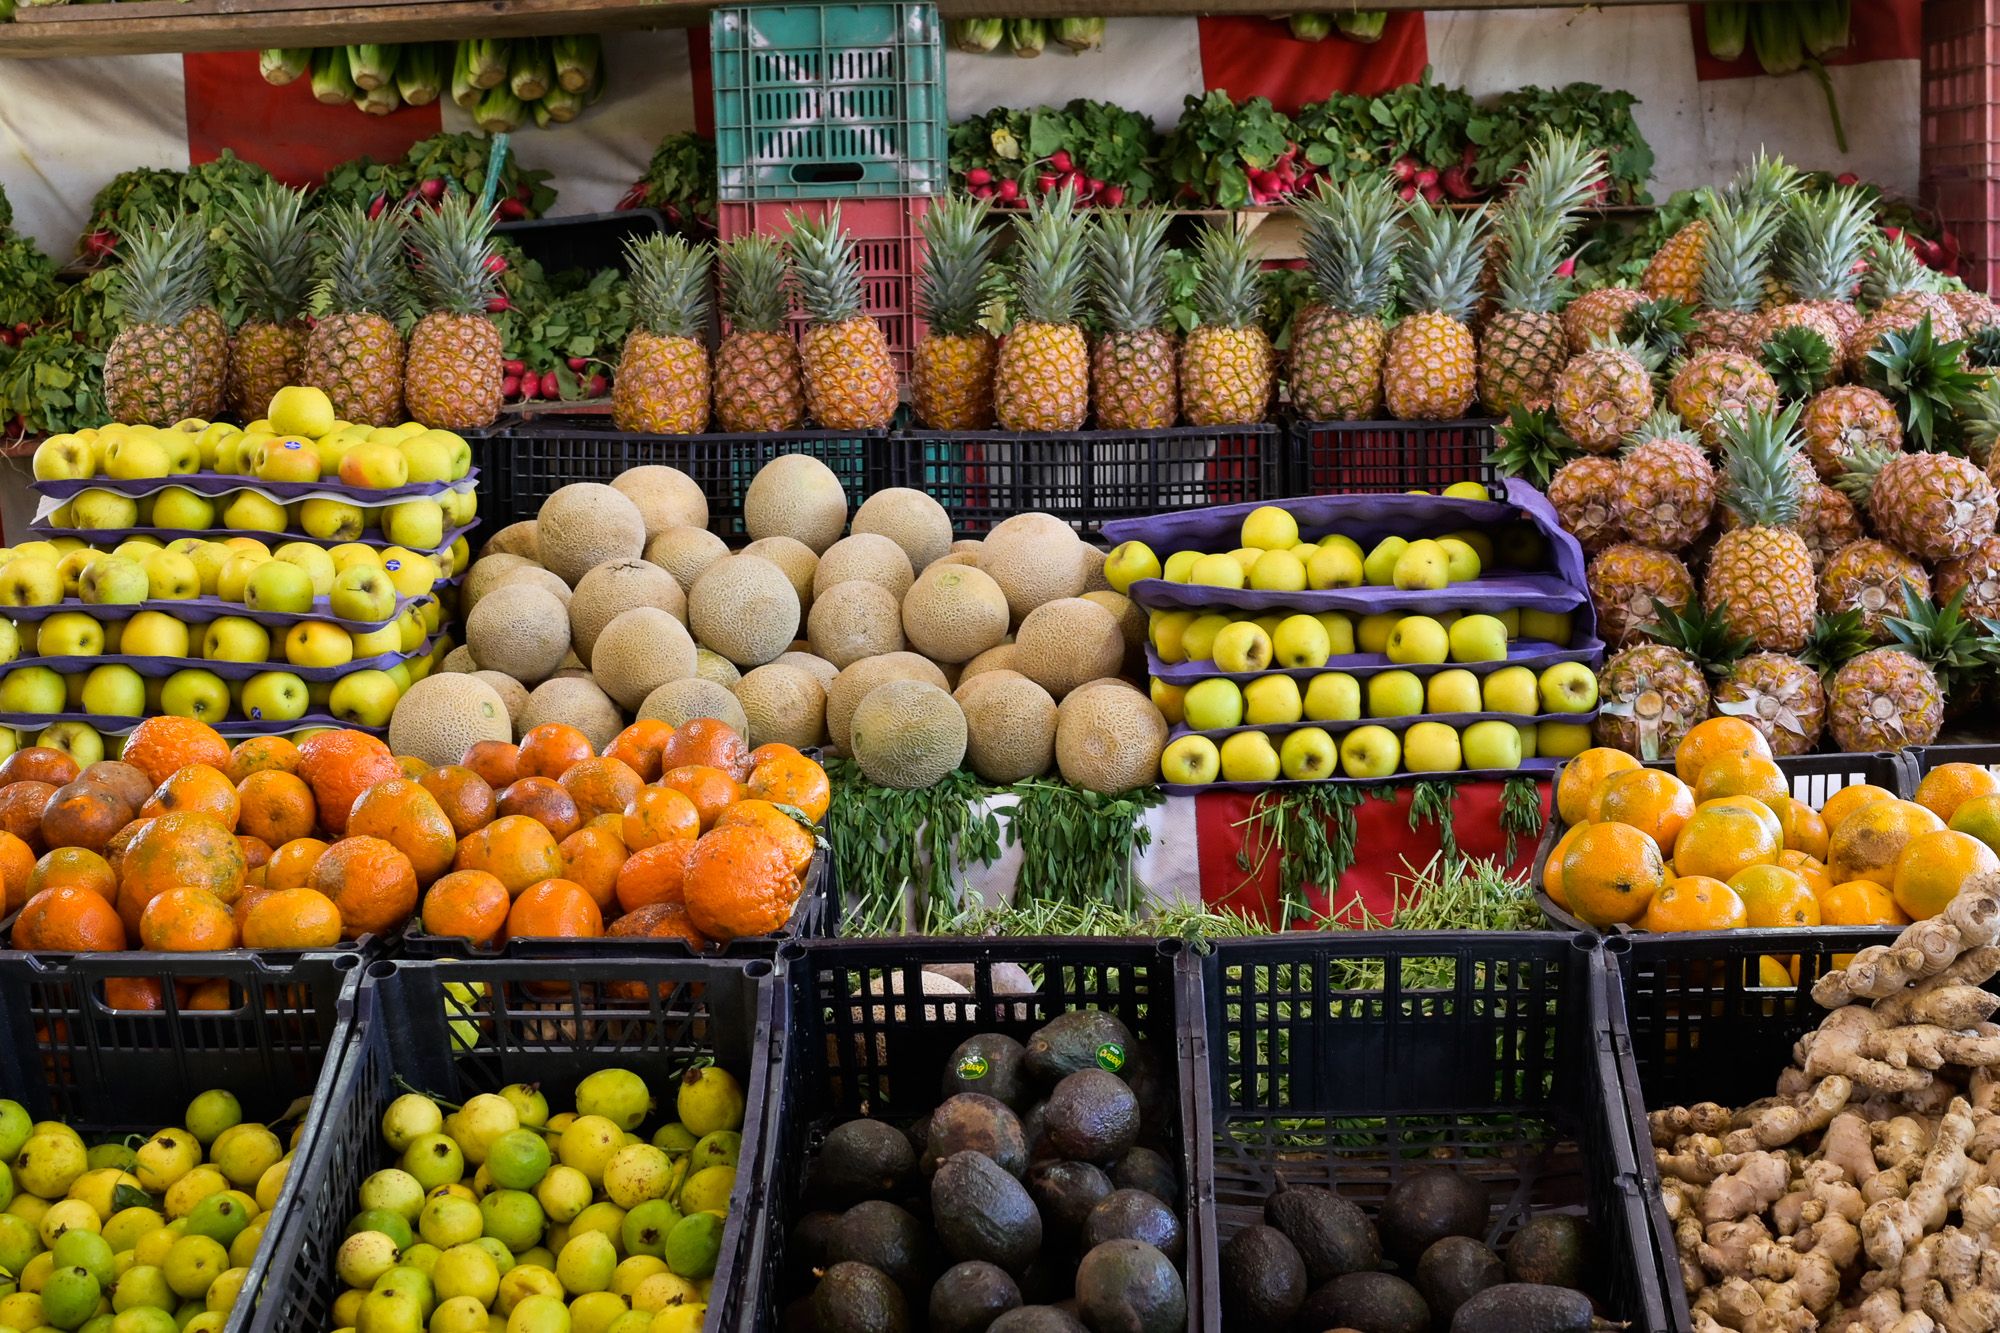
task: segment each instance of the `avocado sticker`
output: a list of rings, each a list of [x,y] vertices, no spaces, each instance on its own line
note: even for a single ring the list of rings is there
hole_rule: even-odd
[[[1096,1053],[1096,1064],[1103,1070],[1114,1073],[1120,1072],[1126,1063],[1126,1053],[1121,1044],[1108,1042],[1098,1046]]]
[[[969,1080],[977,1080],[987,1076],[990,1066],[986,1058],[977,1054],[969,1054],[960,1061],[957,1067],[958,1078]]]

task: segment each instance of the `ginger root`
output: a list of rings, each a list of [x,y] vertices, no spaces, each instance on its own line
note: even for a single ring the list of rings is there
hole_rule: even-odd
[[[1823,1129],[1847,1103],[1853,1094],[1853,1081],[1843,1075],[1833,1074],[1820,1079],[1799,1103],[1768,1106],[1755,1112],[1746,1128],[1732,1131],[1724,1140],[1725,1151],[1740,1153],[1789,1145],[1803,1134]]]
[[[1888,946],[1871,946],[1858,952],[1846,968],[1831,971],[1814,984],[1813,997],[1823,1008],[1836,1009],[1862,999],[1889,999],[1913,984],[1946,971],[1964,953],[2000,943],[2000,872],[1987,871],[1971,877],[1941,915],[1911,924]]]
[[[1932,1078],[1928,1070],[1895,1065],[1868,1053],[1868,1040],[1880,1034],[1886,1026],[1871,1009],[1854,1006],[1837,1009],[1816,1031],[1801,1039],[1795,1050],[1807,1075],[1842,1075],[1863,1086],[1880,1091],[1906,1093],[1928,1085]]]
[[[1953,1100],[1924,1158],[1921,1174],[1903,1199],[1886,1199],[1870,1204],[1861,1220],[1860,1229],[1868,1258],[1876,1267],[1886,1270],[1899,1267],[1905,1252],[1943,1224],[1951,1198],[1975,1167],[1964,1151],[1972,1132],[1970,1109],[1961,1097]]]
[[[1705,1224],[1742,1219],[1763,1211],[1785,1195],[1791,1179],[1790,1163],[1783,1154],[1771,1152],[1744,1153],[1734,1169],[1710,1183],[1704,1193],[1700,1207],[1700,1217]]]

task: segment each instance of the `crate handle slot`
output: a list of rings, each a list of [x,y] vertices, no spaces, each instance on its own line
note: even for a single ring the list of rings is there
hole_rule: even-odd
[[[833,184],[859,182],[864,179],[865,169],[861,164],[853,162],[838,162],[834,163],[801,163],[793,165],[790,171],[791,180],[798,184]]]

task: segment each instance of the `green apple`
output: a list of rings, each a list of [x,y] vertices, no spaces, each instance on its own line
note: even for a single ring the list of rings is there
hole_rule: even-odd
[[[1455,583],[1477,580],[1481,571],[1481,559],[1472,546],[1458,538],[1447,536],[1437,540],[1437,544],[1447,557],[1448,582]]]
[[[1196,618],[1196,612],[1183,610],[1166,612],[1154,611],[1149,618],[1149,636],[1155,650],[1163,664],[1172,665],[1187,660],[1184,642],[1184,632]],[[341,610],[339,604],[334,604],[335,613],[346,619],[379,619],[379,616],[353,616]]]
[[[1481,691],[1483,711],[1532,716],[1544,711],[1538,704],[1537,678],[1532,670],[1523,666],[1510,666],[1490,673],[1483,679]]]
[[[145,704],[145,681],[134,668],[120,664],[103,664],[91,670],[85,680],[82,703],[85,712],[96,715],[127,717],[143,717]]]
[[[1341,768],[1345,777],[1361,779],[1380,779],[1394,774],[1401,760],[1401,743],[1396,734],[1385,727],[1371,725],[1358,728],[1344,735],[1340,746]]]
[[[321,475],[321,461],[319,453],[312,441],[296,436],[275,436],[260,445],[253,460],[254,475],[263,481],[301,483],[318,481]]]
[[[55,714],[65,711],[67,690],[63,677],[51,669],[44,667],[16,667],[0,679],[0,712],[30,714]]]
[[[1290,512],[1278,506],[1266,505],[1255,509],[1245,517],[1239,533],[1242,547],[1264,550],[1288,551],[1299,543],[1300,535],[1296,520]]]
[[[300,526],[305,533],[319,540],[346,541],[358,537],[367,526],[366,512],[360,507],[341,501],[324,498],[312,498],[304,501],[301,509]]]
[[[369,489],[387,489],[405,485],[408,480],[408,462],[401,450],[391,443],[366,441],[344,451],[339,464],[340,481],[350,486]]]
[[[66,721],[53,724],[36,735],[33,742],[36,746],[59,750],[69,755],[79,768],[86,768],[106,759],[106,745],[101,735],[95,727],[80,721]]]
[[[438,580],[437,566],[428,556],[416,553],[399,546],[382,549],[382,568],[388,573],[400,597],[412,597],[429,592]]]
[[[1282,725],[1299,721],[1304,713],[1297,681],[1287,675],[1265,675],[1243,686],[1244,720],[1249,725]]]
[[[254,720],[267,721],[291,721],[304,716],[308,709],[308,692],[304,681],[294,673],[270,671],[256,675],[244,683],[242,688],[241,705],[246,716]]]
[[[1389,639],[1397,624],[1406,617],[1403,612],[1386,612],[1364,616],[1355,628],[1355,639],[1359,652],[1381,654],[1386,652]]]
[[[1539,530],[1527,522],[1517,522],[1502,528],[1494,539],[1495,563],[1515,569],[1531,570],[1541,568],[1546,558],[1546,544]]]
[[[1185,721],[1184,707],[1185,687],[1169,683],[1157,677],[1151,677],[1149,684],[1149,696],[1170,726],[1180,725]],[[443,636],[438,642],[448,641],[449,636]]]
[[[1306,567],[1299,558],[1288,550],[1267,550],[1260,555],[1248,574],[1249,588],[1261,591],[1292,592],[1304,590],[1307,585]]]
[[[269,630],[255,620],[238,616],[222,616],[208,623],[203,629],[201,641],[201,657],[208,660],[254,663],[268,661],[270,646]]]
[[[1536,744],[1538,757],[1562,759],[1573,758],[1592,746],[1592,728],[1587,724],[1544,722],[1536,725]]]
[[[61,612],[42,621],[37,641],[37,655],[45,657],[79,657],[100,655],[104,649],[104,634],[100,623],[83,612]]]
[[[1331,642],[1325,626],[1313,615],[1299,614],[1285,618],[1272,636],[1273,662],[1281,668],[1319,667],[1325,665],[1332,653]]]
[[[1356,648],[1355,622],[1348,613],[1334,611],[1317,613],[1314,618],[1319,622],[1328,637],[1329,656],[1342,656],[1355,654]]]
[[[115,492],[94,488],[80,492],[69,502],[71,513],[70,526],[80,530],[99,531],[119,530],[140,526],[138,501]]]
[[[434,633],[440,628],[442,621],[442,605],[436,596],[426,595],[413,602],[409,609],[420,621],[426,636]]]
[[[116,555],[103,555],[90,562],[79,581],[78,594],[85,603],[99,605],[133,605],[146,601],[151,589],[151,578],[145,568],[135,561]],[[0,569],[0,588],[4,588],[5,571]]]
[[[1219,750],[1220,769],[1224,779],[1233,782],[1267,782],[1277,780],[1281,771],[1279,756],[1265,733],[1252,731],[1232,734],[1224,740]]]
[[[168,454],[170,474],[178,475],[193,474],[201,469],[201,454],[199,440],[199,429],[193,432],[177,429],[162,432],[156,438]],[[205,428],[207,423],[203,421],[200,428]]]
[[[96,471],[94,453],[89,443],[74,434],[65,433],[50,436],[38,446],[33,456],[32,467],[34,477],[41,481],[89,479]]]
[[[1551,612],[1521,607],[1519,611],[1519,638],[1549,642],[1561,647],[1568,647],[1572,640],[1572,614],[1568,612]]]
[[[1483,711],[1479,679],[1468,670],[1454,669],[1437,673],[1429,678],[1426,689],[1426,711],[1433,714],[1453,714],[1476,713]]]
[[[1169,582],[1190,583],[1193,565],[1203,557],[1203,553],[1195,551],[1182,551],[1170,554],[1163,566],[1161,577]]]
[[[400,633],[398,651],[405,653],[413,652],[420,647],[427,636],[424,622],[413,606],[404,610],[395,621]]]
[[[1146,544],[1136,541],[1127,541],[1114,548],[1107,556],[1104,569],[1104,577],[1114,591],[1125,593],[1132,584],[1142,579],[1161,577],[1161,565],[1156,555]]]
[[[19,658],[22,646],[20,632],[13,621],[0,620],[0,663],[12,662]]]
[[[316,439],[335,429],[336,414],[328,396],[319,388],[303,386],[288,386],[278,390],[269,401],[265,414],[273,431]]]
[[[1447,498],[1481,500],[1491,499],[1484,482],[1468,480],[1455,483],[1447,487],[1441,494]]]
[[[253,551],[236,550],[221,566],[217,573],[216,594],[223,601],[240,604],[246,600],[248,582],[251,575],[261,566],[272,561],[270,557]]]
[[[413,680],[407,664],[400,662],[384,670],[382,674],[387,675],[396,688],[399,696],[407,692]]]
[[[328,552],[334,562],[337,575],[356,565],[368,565],[379,570],[383,568],[381,549],[357,542],[348,542],[335,545]]]
[[[62,601],[62,580],[59,571],[59,558],[17,555],[0,569],[0,606],[21,607],[55,605]]]
[[[226,718],[229,712],[230,694],[227,684],[212,672],[199,669],[184,669],[168,677],[162,687],[161,708],[169,715],[189,718],[213,724]]]
[[[222,514],[223,527],[230,530],[283,533],[288,527],[288,514],[284,507],[252,491],[245,490],[234,492]]]
[[[444,515],[446,529],[452,530],[466,526],[477,516],[477,492],[471,489],[460,490],[454,489],[443,493],[436,497]],[[1156,561],[1152,573],[1141,577],[1158,577],[1158,566]]]
[[[329,596],[335,583],[337,572],[332,558],[325,549],[307,542],[289,542],[277,548],[273,554],[273,559],[297,565],[309,573],[315,598]]]
[[[405,438],[396,445],[405,458],[407,484],[425,484],[452,480],[453,454],[449,445],[433,433],[427,433]]]
[[[468,477],[472,467],[472,453],[469,443],[456,433],[447,430],[435,429],[426,433],[434,437],[441,437],[448,442],[448,450],[451,460],[451,480],[458,481]]]
[[[313,598],[312,576],[301,566],[274,558],[258,564],[250,573],[244,588],[244,603],[247,608],[269,612],[303,613],[311,610]]]
[[[131,480],[159,478],[169,475],[172,469],[172,459],[163,443],[152,437],[128,434],[110,441],[105,450],[103,472],[114,479]]]
[[[1395,582],[1395,567],[1410,544],[1404,538],[1392,536],[1384,539],[1363,560],[1364,578],[1369,586],[1393,586]]]
[[[90,563],[104,553],[89,546],[65,552],[57,564],[58,573],[62,581],[62,594],[65,599],[79,597],[81,576]]]
[[[1284,777],[1293,780],[1319,780],[1332,775],[1338,763],[1338,748],[1328,733],[1320,727],[1306,727],[1292,732],[1284,738],[1279,751],[1280,764]]]
[[[1500,620],[1510,641],[1521,637],[1521,612],[1519,608],[1507,608],[1489,613]]]
[[[1454,531],[1438,539],[1442,542],[1446,537],[1462,542],[1473,550],[1478,559],[1481,571],[1495,563],[1494,545],[1490,537],[1475,529],[1466,528]]]
[[[1306,564],[1308,586],[1315,590],[1358,587],[1364,582],[1362,559],[1348,545],[1332,544],[1316,548]]]
[[[431,550],[442,544],[444,529],[443,514],[438,502],[428,499],[417,499],[387,506],[381,511],[382,531],[391,542],[416,549]]]
[[[210,499],[184,487],[167,487],[154,497],[153,526],[161,528],[194,531],[206,530],[214,526],[215,506]]]
[[[1536,758],[1538,754],[1538,724],[1516,724],[1515,728],[1518,734],[1520,743],[1520,758],[1524,760]]]
[[[1219,669],[1232,673],[1262,671],[1270,665],[1272,656],[1272,641],[1263,628],[1250,621],[1237,621],[1226,626],[1216,635],[1213,644],[1213,659]]]
[[[1220,768],[1220,753],[1212,740],[1201,735],[1186,735],[1170,743],[1162,753],[1161,768],[1164,782],[1183,785],[1201,785],[1216,781]]]
[[[150,556],[143,566],[148,579],[148,598],[154,600],[184,600],[196,597],[200,592],[200,574],[193,562],[188,556],[175,552],[161,550]]]
[[[308,620],[288,626],[283,639],[284,660],[291,665],[309,667],[326,667],[342,665],[354,658],[354,641],[346,631],[326,621]]]
[[[1235,682],[1217,678],[1199,681],[1188,689],[1183,705],[1187,725],[1197,730],[1207,731],[1231,728],[1241,725],[1244,709],[1243,694]]]
[[[1400,590],[1440,590],[1449,584],[1449,560],[1443,547],[1436,541],[1424,539],[1409,544],[1397,559],[1392,572],[1393,585]]]
[[[1231,555],[1204,555],[1194,561],[1188,572],[1188,582],[1197,585],[1221,587],[1229,589],[1242,589],[1246,582],[1246,573],[1242,565]]]
[[[1482,614],[1461,616],[1448,630],[1451,660],[1457,662],[1505,661],[1507,655],[1507,638],[1504,626],[1496,617]]]
[[[351,724],[372,727],[387,725],[400,695],[398,685],[389,673],[375,670],[364,670],[349,674],[335,683],[328,705],[334,717]]]
[[[1303,703],[1303,717],[1315,721],[1353,721],[1360,717],[1360,685],[1354,676],[1342,672],[1326,672],[1313,677],[1308,684]]]
[[[1583,713],[1595,707],[1598,700],[1598,685],[1595,673],[1585,663],[1565,662],[1550,666],[1541,673],[1538,682],[1538,691],[1543,713]]]
[[[1412,716],[1424,712],[1424,693],[1422,681],[1413,673],[1406,671],[1390,671],[1371,676],[1367,682],[1368,716],[1376,718]]]
[[[1448,659],[1450,647],[1449,633],[1432,617],[1418,615],[1401,617],[1391,630],[1384,650],[1391,662],[1404,665],[1442,663]]]
[[[1460,738],[1465,766],[1474,769],[1514,769],[1519,767],[1522,757],[1522,737],[1514,724],[1496,720],[1489,720],[1475,723],[1467,727]]]
[[[387,654],[401,652],[403,627],[400,620],[391,620],[376,630],[358,633],[348,632],[352,648],[352,660],[365,660]]]
[[[1215,639],[1232,623],[1231,616],[1217,613],[1208,613],[1196,616],[1185,628],[1179,640],[1186,660],[1193,661],[1209,660],[1213,659]]]
[[[214,423],[202,430],[196,437],[203,469],[215,471],[219,453],[224,442],[231,440],[243,433],[240,428],[228,423]]]
[[[1459,770],[1463,765],[1460,739],[1457,731],[1448,725],[1436,722],[1421,722],[1411,726],[1404,734],[1402,740],[1404,765],[1409,772],[1449,772]]]
[[[120,644],[122,654],[129,656],[171,658],[185,658],[190,656],[190,634],[186,624],[163,612],[148,610],[137,613],[126,622]]]

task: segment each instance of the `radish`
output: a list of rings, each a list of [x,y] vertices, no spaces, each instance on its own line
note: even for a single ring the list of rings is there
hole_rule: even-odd
[[[421,183],[419,190],[426,200],[435,202],[445,193],[445,182],[440,178],[430,178]]]
[[[386,209],[388,202],[386,194],[378,194],[371,202],[368,211],[368,219],[373,220],[379,219]]]
[[[974,198],[989,199],[993,197],[995,193],[994,187],[987,184],[971,185],[968,191]]]
[[[1413,176],[1413,181],[1421,189],[1439,184],[1439,174],[1434,168],[1424,167]]]
[[[1013,202],[1018,198],[1020,190],[1019,182],[1011,178],[1001,179],[996,187],[998,197],[1004,202]]]
[[[1860,179],[1856,173],[1850,172],[1843,172],[1836,177],[1836,185],[1844,187],[1851,186],[1859,183]]]
[[[1557,275],[1566,278],[1574,275],[1576,261],[1575,257],[1571,256],[1558,265],[1556,271]]]
[[[1397,192],[1399,197],[1406,202],[1414,200],[1418,192],[1416,186],[1406,184],[1398,188]]]
[[[1101,194],[1105,188],[1105,182],[1096,178],[1087,178],[1085,184],[1089,193],[1093,196]]]
[[[506,272],[509,266],[508,262],[504,257],[497,255],[492,255],[484,263],[484,270],[495,275]]]
[[[520,382],[520,395],[522,399],[534,399],[540,397],[540,377],[535,371],[529,371],[522,376]]]
[[[589,364],[587,357],[569,357],[567,363],[570,370],[574,372],[583,372]]]
[[[486,310],[490,313],[502,313],[512,309],[510,300],[504,295],[490,299],[486,304]]]
[[[600,373],[592,374],[588,383],[588,396],[594,398],[603,397],[608,389],[608,382],[605,376]]]
[[[25,322],[14,325],[14,332],[17,338],[25,339],[33,333],[34,326]],[[1951,247],[1955,250],[1955,245]]]
[[[1461,165],[1471,168],[1476,164],[1477,156],[1477,146],[1469,142],[1463,146],[1461,156]]]
[[[1106,186],[1101,197],[1103,204],[1108,207],[1120,207],[1124,201],[1124,191],[1123,187],[1115,185]]]
[[[514,196],[524,204],[532,201],[533,195],[532,187],[526,182],[522,182],[517,185]]]
[[[1050,155],[1050,163],[1058,173],[1070,173],[1073,169],[1073,163],[1070,154],[1065,150],[1058,149]]]
[[[1249,178],[1255,189],[1266,194],[1276,193],[1279,183],[1278,178],[1274,172],[1268,171],[1252,171]]]
[[[1445,191],[1452,199],[1460,201],[1472,201],[1479,197],[1480,192],[1471,177],[1471,169],[1468,165],[1460,164],[1452,167],[1443,172],[1440,180]]]
[[[1419,191],[1429,203],[1436,204],[1442,201],[1444,196],[1441,187],[1432,182],[1432,184],[1420,186]]]
[[[984,168],[972,168],[965,173],[965,178],[968,185],[975,186],[991,184],[992,178],[991,172]]]
[[[517,199],[510,198],[501,200],[498,206],[498,211],[502,218],[508,220],[524,220],[527,216],[527,210],[524,204]]]
[[[513,399],[519,395],[522,381],[519,376],[510,374],[503,378],[501,387],[503,399]]]
[[[1037,178],[1037,189],[1039,193],[1046,194],[1054,190],[1058,183],[1058,177],[1051,175],[1042,175]]]
[[[1413,182],[1418,174],[1421,164],[1414,156],[1405,154],[1394,161],[1391,165],[1391,172],[1399,182],[1407,184]]]

